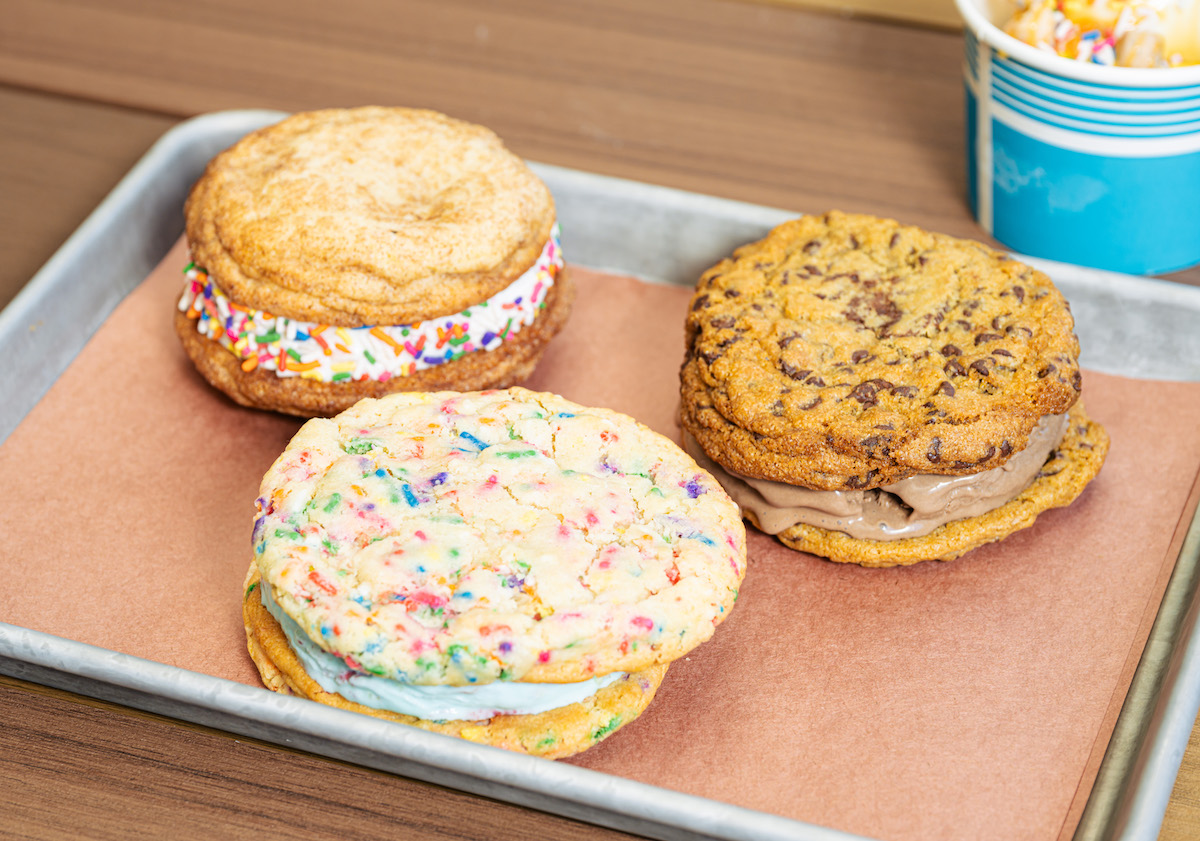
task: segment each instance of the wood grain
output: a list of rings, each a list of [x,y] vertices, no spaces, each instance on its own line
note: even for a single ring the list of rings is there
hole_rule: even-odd
[[[430,106],[490,125],[529,158],[801,211],[835,207],[885,214],[954,234],[982,238],[962,199],[961,35],[747,2],[712,0],[583,0],[565,5],[536,0],[353,0],[339,5],[271,0],[249,5],[231,0],[5,0],[0,51],[0,303],[6,302],[158,135],[181,118],[206,111],[248,106],[292,109],[373,102]],[[143,826],[147,837],[301,833],[295,808],[311,796],[343,821],[357,803],[390,835],[400,834],[392,811],[378,806],[395,801],[422,837],[588,837],[582,825],[317,758],[149,717],[3,680],[0,684],[0,835],[122,837]],[[1169,841],[1200,837],[1200,740],[1194,732],[1161,833]],[[350,802],[329,794],[327,775],[342,775],[371,795]],[[1200,268],[1170,278],[1200,285]]]
[[[82,833],[91,839],[236,837],[376,839],[390,837],[433,839],[582,839],[586,841],[619,841],[633,836],[255,741],[0,676],[0,836],[34,839],[80,838]]]
[[[234,0],[6,0],[8,25],[0,30],[0,82],[179,117],[228,108],[270,107],[288,110],[371,103],[427,106],[490,126],[524,157],[809,213],[835,208],[891,216],[951,234],[987,239],[965,207],[961,72],[962,44],[959,33],[727,0],[578,0],[567,5],[541,0],[402,0],[348,0],[334,12],[324,3],[274,0],[247,5]],[[1200,269],[1170,276],[1200,284]]]
[[[0,87],[0,254],[0,308],[6,304],[79,225],[154,141],[177,122],[177,118]]]
[[[338,104],[384,103],[428,106],[491,126],[525,157],[802,211],[869,209],[961,235],[981,235],[963,208],[960,39],[952,34],[773,7],[707,0],[583,0],[564,5],[535,0],[441,2],[437,0],[349,0],[335,16],[323,4],[210,0],[200,2],[7,0],[19,25],[0,34],[0,81],[182,116],[223,108],[267,106],[291,110]]]
[[[961,19],[953,0],[765,0],[783,5],[836,11],[844,14],[876,17],[911,23],[957,28],[961,25]]]

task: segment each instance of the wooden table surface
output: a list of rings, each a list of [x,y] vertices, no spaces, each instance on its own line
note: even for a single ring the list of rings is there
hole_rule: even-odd
[[[958,32],[778,6],[719,0],[581,0],[569,4],[534,0],[356,0],[344,3],[220,0],[0,0],[0,306],[9,300],[161,133],[188,116],[215,110],[256,106],[289,110],[374,103],[426,106],[488,125],[526,158],[800,211],[840,208],[891,216],[956,235],[986,239],[965,208],[960,68],[962,40]],[[8,679],[0,678],[0,837],[268,837],[595,838],[630,836]],[[1194,732],[1161,832],[1162,839],[1200,838],[1200,740]],[[1200,286],[1200,268],[1170,276],[1171,280]]]

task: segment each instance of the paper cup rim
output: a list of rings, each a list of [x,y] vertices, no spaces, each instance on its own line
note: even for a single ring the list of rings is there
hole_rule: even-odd
[[[1005,33],[983,14],[974,0],[955,0],[956,5],[966,24],[978,38],[999,52],[1046,73],[1083,82],[1130,88],[1181,88],[1200,84],[1200,65],[1169,68],[1134,68],[1106,66],[1077,61],[1059,56],[1029,45]]]

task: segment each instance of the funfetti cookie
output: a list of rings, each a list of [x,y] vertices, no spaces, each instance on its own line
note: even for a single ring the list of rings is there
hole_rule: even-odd
[[[206,380],[241,404],[304,416],[330,416],[363,398],[410,390],[469,390],[514,385],[528,376],[569,314],[574,291],[565,272],[553,199],[542,181],[488,129],[426,110],[369,107],[302,113],[255,132],[214,158],[191,191],[185,207],[187,240],[192,259],[174,323],[186,351]]]
[[[886,566],[953,557],[1031,525],[1041,511],[1071,503],[1101,468],[1109,443],[1103,428],[1087,417],[1080,402],[1079,348],[1068,304],[1047,276],[982,244],[935,234],[885,219],[834,212],[787,222],[704,273],[693,298],[686,326],[687,352],[681,375],[681,420],[688,449],[722,480],[752,522],[790,546],[838,561]]]
[[[622,414],[575,405],[559,396],[516,389],[478,393],[403,393],[361,402],[337,417],[306,422],[263,479],[243,605],[249,651],[269,689],[506,749],[553,758],[582,751],[635,718],[650,702],[669,664],[708,639],[732,608],[745,570],[745,532],[738,509],[715,480],[672,442]]]

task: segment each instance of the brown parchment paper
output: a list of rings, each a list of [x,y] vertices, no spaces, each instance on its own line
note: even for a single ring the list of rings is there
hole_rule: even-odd
[[[1077,823],[1174,562],[1200,460],[1200,384],[1137,381],[1088,372],[1083,383],[1087,407],[1112,435],[1112,450],[1100,476],[1071,508],[1046,513],[1033,528],[956,561],[883,571],[836,565],[788,549],[750,528],[750,568],[737,606],[712,640],[672,667],[657,698],[641,718],[572,762],[600,771],[873,837],[892,839],[1065,837]],[[0,526],[3,536],[0,618],[7,622],[248,684],[260,683],[245,650],[239,603],[258,482],[300,421],[239,408],[204,384],[183,355],[170,324],[186,254],[178,245],[144,284],[125,300],[0,451]],[[687,289],[574,270],[580,289],[574,314],[527,386],[627,412],[673,438]]]

